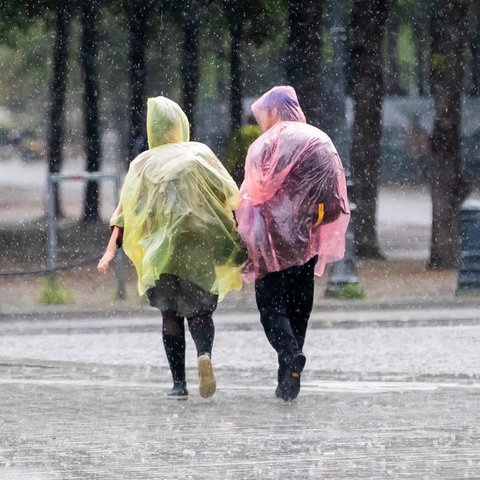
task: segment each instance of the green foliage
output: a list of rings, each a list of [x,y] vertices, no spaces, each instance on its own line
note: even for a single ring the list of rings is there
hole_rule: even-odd
[[[359,300],[365,298],[365,293],[361,287],[356,283],[349,283],[331,290],[327,291],[327,296],[334,298],[348,300]]]
[[[167,12],[162,14],[162,18],[154,21],[152,27],[152,35],[148,40],[146,53],[147,57],[148,72],[147,89],[146,96],[151,96],[164,95],[176,101],[180,101],[181,97],[181,88],[182,82],[180,69],[182,60],[181,47],[183,41],[182,32],[180,26],[172,13]]]
[[[277,39],[279,31],[285,31],[288,7],[286,2],[275,0],[250,0],[246,2],[246,16],[250,22],[250,28],[247,28],[247,35],[254,43],[257,48],[272,39]]]
[[[261,129],[255,124],[248,124],[234,132],[228,146],[227,154],[227,158],[225,166],[228,171],[239,185],[243,179],[244,163],[249,146],[262,134]]]
[[[243,93],[246,97],[254,96],[283,80],[284,74],[283,58],[287,34],[287,2],[275,0],[247,0],[243,3],[242,26],[242,40],[240,48],[240,54],[243,67]],[[229,27],[226,12],[232,2],[236,8],[240,8],[240,2],[229,0],[209,0],[208,6],[202,14],[201,25],[201,79],[200,92],[208,97],[224,97],[227,101],[230,68],[229,63],[230,41]]]
[[[445,70],[446,66],[446,58],[444,54],[440,53],[433,53],[431,59],[431,66],[432,72],[440,73]]]
[[[46,280],[44,284],[44,288],[39,299],[39,303],[48,305],[53,304],[67,304],[73,302],[73,296],[72,292],[62,289],[58,282],[56,275],[50,275]]]
[[[44,21],[38,21],[23,28],[12,27],[6,37],[7,41],[0,45],[0,68],[3,72],[0,84],[0,93],[1,103],[15,111],[23,111],[30,110],[30,115],[38,110],[40,118],[44,118],[44,110],[41,106],[43,102],[47,100],[47,91],[44,86],[50,74],[51,43],[52,39],[48,32]]]
[[[413,36],[412,25],[406,24],[401,24],[400,26],[397,46],[398,64],[400,79],[400,85],[407,91],[409,90],[409,86],[415,84],[415,79],[414,75],[416,62],[414,41]]]
[[[57,0],[40,0],[24,2],[17,0],[2,0],[0,3],[0,34],[4,43],[8,43],[10,33],[15,29],[23,30],[36,23],[40,19],[51,23],[54,18],[53,12],[55,12]]]
[[[126,122],[130,95],[128,70],[129,22],[133,8],[143,5],[152,9],[147,38],[147,53],[148,75],[145,96],[163,94],[175,100],[180,101],[182,80],[180,71],[182,35],[178,20],[186,1],[164,0],[144,0],[139,2],[103,0],[99,22],[100,40],[98,61],[100,73],[99,96],[100,109],[104,125],[121,130]],[[203,0],[197,2],[200,19],[200,77],[199,102],[209,98],[219,98],[228,103],[230,36],[225,8],[242,3],[244,11],[242,15],[243,37],[240,50],[243,67],[243,94],[247,97],[254,96],[285,80],[285,51],[288,34],[288,2],[284,0],[245,0],[241,3],[230,0]],[[58,0],[42,0],[26,2],[15,0],[1,0],[0,5],[0,34],[0,67],[3,73],[0,83],[0,104],[15,112],[26,112],[25,119],[38,130],[44,126],[49,103],[49,91]],[[397,49],[401,86],[404,91],[413,91],[415,84],[418,38],[420,30],[428,51],[428,22],[433,0],[393,0],[391,13],[399,26]],[[67,101],[67,141],[75,142],[83,133],[80,114],[83,100],[83,79],[78,63],[80,42],[79,25],[79,2],[74,3],[74,18],[70,43]],[[323,51],[319,54],[324,71],[324,85],[330,88],[328,76],[334,61],[330,30],[325,27],[321,33],[323,37]],[[480,2],[472,2],[471,19],[479,14]],[[353,1],[347,0],[348,12]]]

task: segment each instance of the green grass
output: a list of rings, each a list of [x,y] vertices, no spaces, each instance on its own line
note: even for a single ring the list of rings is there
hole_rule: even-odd
[[[365,298],[365,293],[361,287],[356,283],[348,283],[348,284],[330,291],[326,294],[328,297],[340,299],[351,300],[356,300]]]
[[[38,301],[42,304],[50,305],[67,304],[73,302],[73,293],[70,291],[64,289],[60,286],[57,277],[54,275],[50,275],[45,281],[43,290]]]

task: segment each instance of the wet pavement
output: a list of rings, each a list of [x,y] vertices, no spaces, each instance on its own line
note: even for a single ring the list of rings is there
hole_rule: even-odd
[[[216,317],[216,337],[213,360],[219,388],[212,399],[199,398],[193,342],[187,337],[187,375],[190,398],[186,401],[170,400],[165,395],[171,385],[157,313],[146,310],[132,286],[124,306],[112,301],[115,278],[102,279],[85,269],[73,272],[69,287],[75,288],[76,302],[66,305],[39,305],[37,298],[43,284],[31,278],[6,278],[0,288],[0,480],[114,480],[335,479],[480,479],[480,332],[479,297],[456,296],[456,274],[452,271],[426,271],[423,262],[428,258],[431,212],[429,195],[425,189],[391,188],[380,190],[378,216],[379,240],[388,262],[358,262],[360,285],[366,290],[366,299],[352,302],[323,298],[325,279],[319,284],[305,350],[307,362],[299,398],[290,404],[275,398],[275,356],[260,327],[250,287],[221,304]],[[3,222],[18,228],[43,214],[44,165],[24,165],[16,163],[2,164],[0,196]],[[82,188],[73,184],[65,208],[69,216],[78,215]],[[107,205],[103,213],[107,218],[112,209],[112,192],[107,187]]]
[[[155,317],[58,319],[41,321],[6,320],[0,324],[0,407],[2,421],[0,431],[0,480],[139,479],[346,479],[424,478],[433,479],[480,478],[480,359],[478,352],[480,325],[467,315],[454,319],[455,310],[444,310],[443,316],[452,318],[452,324],[400,323],[406,312],[389,311],[390,322],[379,327],[367,322],[343,323],[346,313],[335,323],[322,323],[321,313],[315,313],[305,347],[307,363],[299,398],[290,404],[275,398],[275,354],[264,338],[255,314],[217,314],[214,364],[218,385],[217,393],[207,401],[198,396],[193,342],[187,340],[187,375],[190,398],[184,402],[168,399],[165,395],[171,384],[162,345],[160,326]],[[410,310],[408,318],[427,317],[425,310]]]

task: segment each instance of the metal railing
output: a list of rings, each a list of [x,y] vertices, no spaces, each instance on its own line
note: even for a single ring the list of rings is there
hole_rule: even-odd
[[[47,177],[47,193],[46,210],[47,232],[47,271],[54,275],[56,271],[64,268],[59,268],[57,260],[57,252],[58,248],[57,235],[57,223],[55,209],[55,185],[59,184],[63,181],[81,181],[85,182],[99,180],[113,180],[115,189],[115,203],[118,203],[118,196],[121,186],[121,179],[119,175],[115,174],[109,174],[98,172],[84,172],[73,174],[49,173]],[[125,284],[124,263],[125,265],[123,250],[119,249],[115,263],[115,273],[117,280],[117,297],[124,300],[126,293]]]

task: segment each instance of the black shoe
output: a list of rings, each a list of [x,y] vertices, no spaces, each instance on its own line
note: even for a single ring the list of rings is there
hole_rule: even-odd
[[[281,384],[277,385],[275,392],[275,397],[280,398],[282,398],[282,394],[281,385],[279,385]]]
[[[277,372],[277,386],[275,392],[275,397],[280,398],[282,398],[281,387],[281,385],[284,380],[287,370],[288,364],[282,360],[279,359],[279,364]]]
[[[186,382],[184,381],[174,381],[173,387],[172,388],[167,394],[168,397],[179,399],[186,399],[188,396],[188,391],[186,387]]]
[[[280,397],[286,401],[291,401],[297,398],[300,390],[301,380],[301,375],[305,365],[306,359],[303,353],[298,353],[293,357],[288,365],[284,379],[278,388]]]

